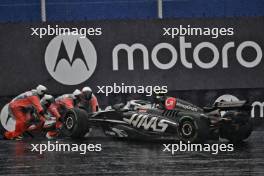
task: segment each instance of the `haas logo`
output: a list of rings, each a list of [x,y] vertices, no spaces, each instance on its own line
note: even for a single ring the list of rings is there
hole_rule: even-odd
[[[68,85],[76,85],[81,83],[87,80],[92,75],[95,70],[97,62],[97,54],[95,48],[89,39],[83,38],[79,35],[74,35],[68,34],[70,35],[60,35],[51,40],[46,49],[45,56],[45,63],[48,71],[53,78],[57,81],[63,84]]]
[[[144,128],[144,130],[151,130],[157,132],[165,132],[166,128],[167,129],[169,121],[165,120],[166,119],[161,119],[161,120],[157,117],[144,114],[139,114],[135,113],[129,118],[125,118],[124,116],[123,120],[134,127],[139,128]]]

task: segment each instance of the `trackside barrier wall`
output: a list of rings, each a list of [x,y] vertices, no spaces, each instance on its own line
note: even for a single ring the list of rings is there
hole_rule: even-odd
[[[256,109],[262,109],[262,103],[264,99],[264,78],[264,63],[263,59],[264,37],[263,33],[264,23],[264,17],[251,17],[245,18],[201,19],[155,20],[146,20],[94,21],[67,23],[39,23],[17,24],[0,24],[0,56],[1,60],[0,79],[0,97],[12,97],[26,90],[33,88],[38,84],[45,84],[49,89],[51,94],[57,95],[71,92],[75,89],[88,85],[95,91],[99,91],[97,86],[111,86],[115,83],[120,86],[122,84],[136,86],[167,86],[171,94],[189,100],[202,106],[206,105],[222,94],[230,92],[241,99],[249,99],[251,103],[258,101]],[[32,35],[32,28],[48,28],[48,24],[50,27],[85,28],[101,28],[101,35],[93,35],[83,39],[77,37],[69,43],[67,36],[42,36]],[[164,28],[179,27],[179,25],[206,28],[214,28],[218,27],[233,28],[234,34],[227,36],[219,36],[215,39],[211,36],[174,36],[164,35]],[[95,65],[94,72],[82,82],[70,84],[64,79],[70,70],[80,64],[89,71]],[[140,95],[118,94],[111,95],[99,94],[99,100],[102,105],[112,104],[134,98],[144,98]],[[181,48],[187,45],[192,45],[185,49],[186,55],[186,61],[184,61]],[[61,77],[52,76],[58,69],[63,73]],[[227,52],[222,52],[227,44],[231,46]],[[215,49],[205,47],[209,43]],[[51,63],[52,71],[47,68]],[[55,64],[58,60],[57,66],[55,70]],[[86,61],[87,67],[83,65]],[[81,69],[76,73],[81,73]],[[92,54],[95,50],[96,55]],[[89,43],[85,44],[83,40]]]
[[[157,0],[74,0],[76,1],[68,0],[46,0],[47,17],[47,21],[81,21],[95,19],[93,20],[104,19],[158,19]],[[263,0],[163,0],[163,18],[170,18],[193,17],[227,17],[260,16],[264,16],[264,4]],[[0,22],[33,22],[41,21],[40,10],[40,0],[0,0]]]

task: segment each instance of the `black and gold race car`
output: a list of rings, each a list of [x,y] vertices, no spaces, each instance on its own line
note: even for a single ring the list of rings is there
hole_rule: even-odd
[[[189,141],[193,143],[198,142],[203,142],[207,140],[214,139],[224,138],[234,142],[241,142],[249,137],[253,129],[250,115],[251,107],[246,101],[226,102],[225,101],[216,103],[213,106],[201,108],[183,100],[176,98],[176,103],[174,108],[170,110],[163,108],[152,102],[141,100],[130,100],[126,105],[122,104],[117,104],[111,107],[107,107],[105,110],[94,113],[90,113],[86,111],[81,106],[68,111],[63,119],[64,126],[63,129],[63,134],[75,138],[80,138],[86,136],[89,131],[93,128],[101,128],[107,136],[123,138],[149,140],[160,139],[172,139],[181,140],[186,142]]]

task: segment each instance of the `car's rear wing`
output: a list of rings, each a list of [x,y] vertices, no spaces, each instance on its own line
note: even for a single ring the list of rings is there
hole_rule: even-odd
[[[238,109],[251,110],[252,107],[251,106],[246,100],[243,100],[239,101],[225,101],[217,102],[214,104],[214,108],[222,110],[231,110]]]

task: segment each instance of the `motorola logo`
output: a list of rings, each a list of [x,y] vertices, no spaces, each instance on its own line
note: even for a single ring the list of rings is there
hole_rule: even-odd
[[[53,71],[55,72],[57,68],[59,62],[63,60],[63,59],[67,59],[65,60],[72,66],[74,62],[76,59],[80,59],[85,65],[88,71],[89,69],[83,53],[78,40],[77,41],[74,52],[72,59],[72,61],[69,57],[67,51],[65,47],[64,41],[62,39],[61,44],[59,51]]]
[[[97,54],[95,48],[90,40],[86,38],[83,38],[79,35],[74,35],[68,34],[70,35],[61,35],[57,36],[50,41],[46,49],[45,56],[45,63],[48,71],[51,76],[57,81],[65,85],[76,85],[81,83],[85,81],[90,78],[95,70],[97,63]]]

